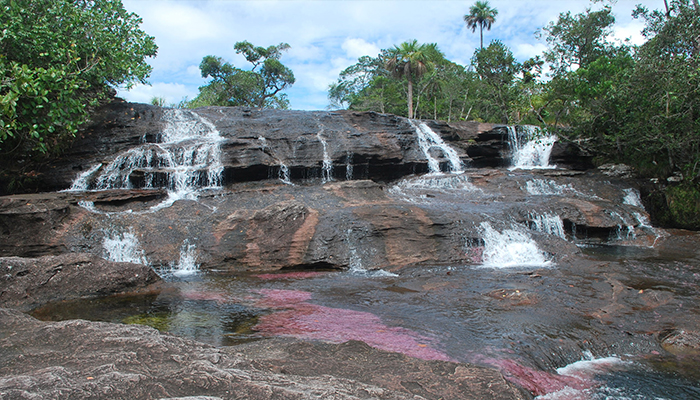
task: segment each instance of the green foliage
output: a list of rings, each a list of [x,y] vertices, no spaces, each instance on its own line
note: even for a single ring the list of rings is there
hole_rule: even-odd
[[[495,21],[495,17],[499,14],[496,9],[492,9],[487,1],[477,1],[470,9],[468,14],[463,17],[464,20],[468,28],[472,29],[472,32],[475,32],[476,28],[480,27],[480,49],[483,49],[483,28],[490,30],[492,25]]]
[[[151,99],[150,104],[161,107],[165,107],[166,103],[166,99],[163,97],[161,97],[155,96]]]
[[[540,33],[545,39],[549,46],[549,50],[545,53],[545,57],[557,74],[563,73],[577,67],[585,67],[598,58],[607,54],[612,46],[607,40],[608,35],[612,32],[612,26],[615,20],[610,6],[605,5],[601,10],[593,11],[589,8],[583,13],[573,15],[569,12],[560,14],[557,23],[551,22],[543,29],[544,33]]]
[[[435,64],[444,60],[444,56],[438,49],[436,44],[418,44],[417,39],[410,42],[405,42],[389,50],[386,55],[385,60],[385,67],[394,77],[406,79],[407,85],[407,102],[408,118],[413,118],[414,114],[413,99],[413,90],[414,82],[428,72],[434,70]]]
[[[697,89],[700,85],[700,10],[686,1],[673,1],[668,13],[651,12],[639,6],[634,15],[647,20],[645,33],[649,40],[641,46],[631,49],[626,46],[614,46],[604,38],[611,23],[610,18],[592,18],[590,11],[564,26],[551,26],[550,33],[558,32],[559,38],[547,38],[556,45],[548,54],[559,54],[560,67],[564,60],[576,60],[579,69],[558,68],[548,85],[550,109],[556,117],[552,124],[564,123],[570,125],[578,139],[583,139],[606,160],[625,162],[638,168],[644,175],[664,178],[676,171],[680,172],[689,180],[698,180],[700,176],[700,93]],[[570,46],[571,52],[562,52],[559,44],[568,42],[562,39],[572,37],[571,32],[589,32],[584,41],[596,46]],[[606,15],[610,10],[606,7],[601,12]]]
[[[433,119],[465,119],[508,124],[523,123],[544,125],[568,139],[584,144],[597,154],[600,162],[623,162],[633,166],[644,175],[662,178],[680,173],[689,187],[700,184],[700,45],[700,6],[696,0],[672,0],[667,12],[651,11],[639,6],[633,16],[645,19],[647,42],[638,47],[612,42],[609,35],[615,21],[611,7],[605,4],[597,10],[587,9],[580,14],[562,13],[559,18],[542,29],[540,36],[550,45],[542,58],[536,57],[519,64],[505,45],[497,40],[474,53],[470,70],[439,57],[418,59],[413,56],[419,54],[417,41],[408,42],[373,57],[364,57],[341,73],[338,82],[330,86],[329,97],[335,106],[358,110],[371,110]],[[540,79],[545,61],[552,67],[547,80]],[[406,108],[412,96],[415,100],[412,107]],[[397,57],[402,53],[413,55]]]
[[[489,90],[493,95],[488,100],[488,105],[483,112],[489,115],[488,120],[498,119],[502,123],[509,123],[511,120],[509,113],[512,109],[518,95],[518,89],[514,84],[517,74],[521,72],[522,67],[515,59],[511,51],[501,41],[493,41],[487,48],[476,51],[472,60],[472,62],[482,82]]]
[[[471,96],[477,91],[474,84],[478,79],[475,73],[466,71],[464,67],[446,60],[435,44],[427,44],[419,45],[415,40],[387,50],[383,50],[377,57],[363,56],[355,63],[341,72],[338,81],[329,87],[329,97],[332,108],[347,108],[360,111],[368,110],[409,116],[409,77],[411,81],[411,99],[416,101],[410,109],[413,117],[431,117],[435,119],[441,118],[446,120],[461,119],[465,115],[470,113],[476,99]]]
[[[696,185],[684,184],[686,185],[671,186],[666,189],[665,193],[670,216],[675,223],[681,228],[700,230],[700,188]]]
[[[145,83],[151,69],[145,61],[146,57],[155,56],[157,48],[152,38],[139,29],[141,21],[134,13],[127,13],[119,0],[0,0],[0,80],[0,153],[7,164],[12,165],[21,160],[26,161],[46,153],[57,154],[71,141],[81,123],[86,120],[88,109],[110,93],[110,88],[119,85],[129,86],[137,82]]]
[[[653,218],[653,223],[663,227],[700,230],[700,186],[686,182],[676,185],[672,185],[661,189],[657,188],[649,193],[645,193],[646,204],[645,205]]]
[[[204,57],[199,67],[203,78],[213,78],[207,85],[200,87],[200,94],[187,105],[191,108],[216,105],[221,106],[246,106],[264,108],[278,108],[285,109],[290,106],[286,94],[281,92],[292,85],[296,81],[293,72],[279,61],[283,51],[288,50],[290,46],[284,42],[276,46],[262,47],[257,47],[246,41],[236,43],[234,47],[237,53],[242,55],[253,65],[251,70],[245,70],[235,67],[221,58],[209,55]]]

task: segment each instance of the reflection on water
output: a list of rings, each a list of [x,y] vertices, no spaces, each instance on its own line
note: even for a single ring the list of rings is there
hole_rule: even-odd
[[[696,259],[661,258],[653,248],[584,247],[584,258],[558,263],[556,267],[493,269],[465,266],[407,267],[396,276],[372,276],[340,272],[229,275],[221,273],[203,273],[171,281],[173,288],[156,296],[123,297],[67,303],[35,311],[36,316],[43,319],[83,318],[113,322],[138,323],[217,345],[228,345],[280,335],[336,341],[362,338],[378,347],[393,342],[399,351],[425,358],[451,359],[497,367],[510,379],[545,399],[589,398],[594,399],[673,399],[700,398],[700,377],[697,372],[698,354],[673,355],[660,344],[664,334],[677,328],[700,332],[700,269]]]

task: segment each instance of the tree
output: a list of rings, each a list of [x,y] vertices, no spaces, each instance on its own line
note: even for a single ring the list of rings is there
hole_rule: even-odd
[[[290,46],[284,42],[276,46],[258,47],[246,41],[235,43],[236,53],[243,55],[252,65],[251,70],[245,70],[235,67],[221,58],[209,55],[204,57],[200,65],[202,77],[212,79],[208,84],[200,88],[200,94],[188,104],[192,107],[211,105],[228,106],[246,106],[264,108],[288,108],[289,104],[287,97],[282,91],[292,85],[296,81],[293,72],[279,61],[283,51],[288,50]]]
[[[78,128],[87,118],[89,109],[114,92],[113,88],[122,85],[129,87],[137,82],[144,83],[152,70],[145,59],[156,55],[157,48],[153,38],[138,28],[142,20],[135,14],[126,12],[120,0],[1,0],[0,7],[0,82],[0,156],[8,165],[15,166],[48,153],[57,154],[70,143]]]
[[[515,59],[511,51],[501,42],[497,40],[492,42],[487,48],[478,50],[475,53],[472,62],[483,83],[490,89],[489,102],[495,102],[495,106],[491,113],[498,115],[498,122],[506,124],[510,122],[510,115],[511,107],[517,95],[514,84],[517,75],[521,70],[521,66]]]
[[[438,49],[436,44],[418,44],[417,39],[410,42],[405,42],[388,51],[388,57],[385,62],[387,70],[391,71],[395,77],[405,78],[407,81],[407,86],[408,118],[413,118],[414,113],[413,104],[413,88],[415,80],[431,69],[438,58],[444,58],[442,54]]]
[[[331,102],[331,108],[347,108],[357,109],[362,97],[367,97],[366,89],[372,86],[383,87],[381,78],[387,76],[386,71],[381,57],[363,56],[359,58],[357,63],[350,66],[341,72],[337,83],[329,85],[329,99]],[[383,102],[379,103],[380,112],[385,112]]]
[[[478,26],[480,30],[480,48],[483,49],[483,28],[490,30],[492,25],[495,21],[495,17],[498,15],[498,11],[490,7],[488,1],[477,1],[470,9],[468,14],[463,17],[468,28],[472,29],[473,33]]]
[[[606,5],[601,10],[593,11],[589,8],[583,12],[572,16],[571,12],[561,13],[556,23],[551,22],[539,33],[540,37],[544,36],[550,48],[545,54],[545,59],[549,62],[556,73],[561,73],[586,66],[600,57],[610,53],[613,46],[607,39],[612,30],[615,20],[610,6]]]
[[[357,63],[350,66],[341,72],[337,82],[329,86],[330,108],[346,108],[359,111],[374,111],[407,116],[407,81],[402,75],[396,75],[387,68],[386,60],[392,58],[393,49],[385,49],[376,57],[363,56],[359,58]],[[449,121],[471,115],[471,110],[475,107],[477,100],[473,95],[477,93],[478,78],[474,72],[467,71],[464,67],[445,59],[436,47],[431,70],[413,81],[413,96],[416,100],[413,108],[413,117],[429,116],[435,119],[444,119]]]

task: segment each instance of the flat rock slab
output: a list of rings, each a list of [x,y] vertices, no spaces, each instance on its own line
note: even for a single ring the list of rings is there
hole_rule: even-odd
[[[91,254],[79,253],[69,253],[57,256],[45,256],[37,258],[0,257],[0,307],[10,307],[24,311],[28,311],[50,302],[83,298],[104,296],[122,293],[157,289],[155,285],[160,282],[160,278],[150,267],[139,264],[111,262]]]
[[[18,311],[0,308],[0,399],[49,398],[91,399],[98,398],[161,399],[360,399],[521,399],[528,398],[510,385],[494,370],[456,363],[417,360],[402,355],[376,350],[360,342],[349,342],[342,344],[305,343],[289,340],[266,341],[247,346],[219,348],[158,332],[150,327],[75,320],[59,322],[41,322]]]

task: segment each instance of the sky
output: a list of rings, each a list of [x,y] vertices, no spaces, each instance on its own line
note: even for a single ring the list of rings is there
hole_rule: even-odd
[[[251,65],[232,48],[236,42],[247,40],[258,47],[288,43],[291,47],[279,60],[294,72],[296,83],[286,91],[290,101],[290,108],[298,110],[322,110],[328,108],[327,87],[337,80],[340,72],[365,55],[376,57],[380,51],[414,39],[421,43],[436,43],[448,60],[467,66],[479,42],[479,31],[473,32],[466,27],[463,18],[475,1],[439,0],[203,0],[122,0],[124,7],[142,18],[141,30],[154,37],[159,48],[157,57],[147,59],[153,70],[148,85],[137,85],[129,91],[119,89],[119,96],[129,101],[147,103],[155,96],[165,98],[167,104],[175,104],[186,98],[192,100],[198,93],[198,88],[206,83],[198,67],[205,55],[218,56],[240,68],[249,69]],[[535,32],[558,18],[561,12],[581,13],[588,7],[599,9],[601,4],[583,0],[490,0],[491,7],[499,10],[491,31],[484,30],[484,45],[495,39],[501,40],[521,62],[546,50],[545,41],[537,39]],[[652,9],[663,9],[663,0],[618,0],[612,7],[616,20],[614,37],[621,40],[629,38],[634,45],[642,43],[643,22],[632,18],[631,13],[637,3]]]

